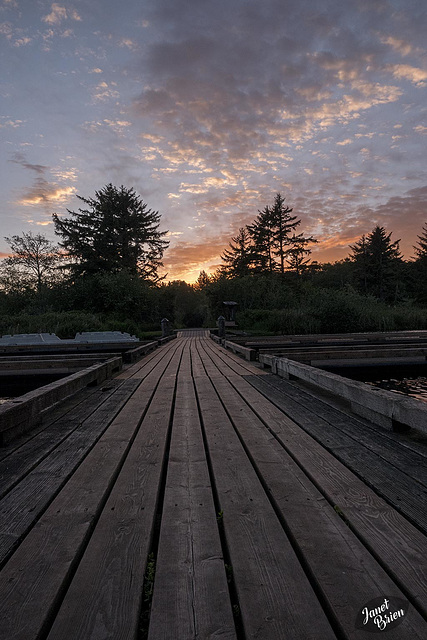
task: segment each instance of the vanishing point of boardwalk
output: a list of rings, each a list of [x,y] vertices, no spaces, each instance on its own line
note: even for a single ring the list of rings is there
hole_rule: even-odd
[[[426,468],[427,448],[424,441],[385,431],[315,396],[297,383],[281,380],[219,347],[202,331],[183,333],[99,387],[85,389],[55,409],[36,430],[0,450],[0,638],[7,640],[169,640],[214,639],[308,640],[372,638],[366,630],[356,628],[356,616],[367,602],[397,597],[408,609],[398,627],[387,629],[387,640],[427,638],[427,551]]]

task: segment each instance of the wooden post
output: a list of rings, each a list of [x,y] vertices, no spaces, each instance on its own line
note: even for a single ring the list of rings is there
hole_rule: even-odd
[[[225,337],[225,320],[224,316],[219,316],[217,320],[218,328],[218,336],[221,337]]]
[[[166,337],[170,335],[170,324],[168,319],[167,318],[163,318],[161,321],[162,337]]]

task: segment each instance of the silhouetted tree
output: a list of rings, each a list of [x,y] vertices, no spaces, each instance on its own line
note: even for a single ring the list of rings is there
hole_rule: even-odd
[[[371,294],[382,300],[390,300],[396,297],[396,289],[398,281],[398,268],[402,260],[399,248],[399,240],[391,242],[391,231],[388,235],[384,228],[377,225],[367,237],[363,236],[358,242],[350,246],[353,252],[351,257],[355,264],[361,287],[365,294]]]
[[[199,275],[196,281],[193,286],[193,288],[197,291],[203,291],[210,282],[211,280],[210,276],[207,274],[205,270],[201,270],[203,271],[200,271]]]
[[[162,238],[167,232],[159,232],[160,214],[149,209],[132,188],[122,186],[118,188],[110,184],[95,193],[95,198],[85,198],[77,196],[89,208],[81,209],[77,212],[66,210],[71,214],[71,218],[60,218],[57,214],[53,215],[56,233],[62,237],[61,245],[72,260],[70,267],[75,275],[89,275],[101,272],[113,273],[126,271],[152,281],[158,281],[158,268],[162,266],[162,256],[169,243]]]
[[[411,278],[410,287],[415,298],[419,303],[426,304],[427,302],[427,223],[425,223],[422,230],[422,234],[417,236],[418,238],[418,242],[414,247],[416,255],[415,260],[408,265]]]
[[[303,234],[296,235],[295,230],[302,222],[295,216],[291,216],[292,208],[287,207],[285,200],[278,192],[272,207],[266,206],[258,215],[253,224],[247,227],[253,244],[252,253],[252,261],[255,272],[268,273],[278,272],[283,276],[287,267],[288,257],[294,267],[301,264],[302,258],[311,252],[306,246],[311,242],[315,242],[314,237],[304,237]]]
[[[266,206],[263,210],[258,212],[258,215],[252,224],[247,226],[247,230],[249,235],[250,249],[250,263],[253,269],[254,273],[273,273],[276,269],[276,265],[274,259],[274,234],[272,214],[270,207]]]
[[[308,257],[311,253],[311,249],[307,248],[307,245],[312,242],[317,242],[317,240],[313,238],[304,238],[301,233],[297,236],[292,236],[292,246],[288,250],[286,260],[290,269],[299,276],[307,269],[310,263],[310,258]]]
[[[12,251],[12,255],[5,258],[2,262],[2,277],[4,288],[27,288],[36,290],[38,294],[51,283],[57,279],[59,265],[63,256],[58,247],[43,235],[24,232],[21,236],[4,237]]]
[[[232,237],[228,250],[227,248],[221,256],[221,258],[225,264],[221,268],[222,272],[231,277],[238,277],[248,275],[251,270],[252,255],[250,234],[247,228],[240,228],[237,237]]]
[[[425,260],[427,263],[427,223],[425,223],[422,230],[422,234],[417,236],[418,240],[417,244],[414,247],[416,254],[416,260]]]

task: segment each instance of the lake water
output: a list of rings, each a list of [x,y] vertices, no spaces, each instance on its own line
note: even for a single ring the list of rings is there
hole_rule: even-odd
[[[427,402],[427,377],[417,377],[415,378],[404,378],[401,380],[396,379],[372,381],[367,383],[376,387],[405,395],[408,395],[417,399]]]
[[[427,402],[427,364],[421,363],[398,365],[343,366],[321,367],[324,369],[353,380],[357,380],[366,384],[412,397]]]

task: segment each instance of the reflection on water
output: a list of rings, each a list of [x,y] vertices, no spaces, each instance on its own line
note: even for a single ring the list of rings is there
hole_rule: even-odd
[[[415,378],[404,378],[401,380],[394,379],[368,382],[366,383],[376,387],[410,396],[427,402],[427,377],[417,377]]]

